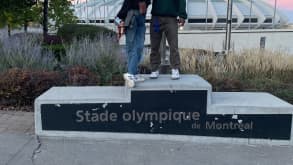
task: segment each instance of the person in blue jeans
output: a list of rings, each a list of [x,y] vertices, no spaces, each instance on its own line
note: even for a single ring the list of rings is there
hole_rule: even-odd
[[[119,33],[119,38],[123,34],[125,29],[126,42],[127,62],[127,72],[123,76],[126,82],[126,85],[130,87],[135,87],[135,82],[144,81],[144,78],[138,75],[138,66],[141,60],[143,53],[144,44],[145,38],[145,30],[146,32],[145,20],[147,8],[150,3],[150,0],[124,0],[122,7],[118,13],[115,22],[120,28]]]

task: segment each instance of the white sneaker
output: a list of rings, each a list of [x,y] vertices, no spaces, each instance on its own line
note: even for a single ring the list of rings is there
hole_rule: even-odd
[[[152,79],[157,79],[159,75],[159,71],[153,71],[155,72],[151,72],[150,77]]]
[[[145,81],[145,78],[141,75],[134,75],[134,81],[137,82],[141,82]]]
[[[172,69],[171,79],[173,80],[177,80],[180,79],[180,74],[178,69]]]
[[[124,73],[126,74],[123,74],[123,77],[125,81],[125,85],[129,87],[130,88],[136,87],[135,86],[135,80],[134,75],[128,73]]]

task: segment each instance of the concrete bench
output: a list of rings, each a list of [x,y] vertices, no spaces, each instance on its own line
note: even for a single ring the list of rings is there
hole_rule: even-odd
[[[293,111],[292,105],[268,93],[216,92],[212,92],[212,87],[207,81],[196,75],[182,75],[181,80],[170,80],[170,75],[162,75],[156,80],[146,80],[145,82],[137,84],[136,88],[131,89],[124,87],[53,87],[35,100],[35,118],[36,134],[42,136],[55,136],[79,138],[118,139],[151,139],[185,141],[222,142],[281,144],[293,145],[292,115]]]

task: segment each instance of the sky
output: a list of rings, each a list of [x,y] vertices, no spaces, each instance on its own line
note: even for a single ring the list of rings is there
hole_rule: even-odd
[[[289,18],[289,22],[293,23],[293,0],[277,0],[277,6],[279,10]],[[275,4],[275,0],[267,0],[270,4],[274,5]]]

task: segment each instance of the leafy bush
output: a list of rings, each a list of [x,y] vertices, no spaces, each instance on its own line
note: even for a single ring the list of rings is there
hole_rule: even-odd
[[[122,74],[125,69],[125,66],[119,62],[117,58],[115,56],[111,55],[102,55],[97,62],[96,66],[97,72],[100,76],[101,85],[110,85],[116,75],[122,77]]]
[[[22,36],[17,36],[9,38],[7,38],[4,40],[0,41],[0,72],[3,71],[13,68],[17,68],[31,70],[36,70],[40,71],[45,70],[51,70],[53,69],[55,64],[55,60],[52,52],[50,51],[43,51],[39,38],[37,38],[31,35],[20,35]]]
[[[68,85],[81,86],[94,85],[98,85],[99,83],[99,76],[95,74],[88,69],[84,67],[79,66],[75,66],[70,68],[67,70],[67,80],[66,84]]]
[[[75,39],[79,40],[84,38],[95,39],[96,39],[102,36],[106,36],[112,39],[112,42],[116,40],[116,34],[115,32],[104,27],[91,25],[87,25],[71,24],[66,24],[59,29],[57,35],[61,37],[64,42],[69,43],[73,42]]]
[[[9,70],[0,74],[1,77],[0,82],[0,104],[5,105],[32,105],[34,99],[50,88],[54,86],[58,86],[63,85],[63,78],[61,74],[57,72],[32,71],[17,69],[9,69]]]
[[[50,45],[43,45],[43,51],[46,52],[51,52],[53,53],[56,60],[61,61],[61,60],[65,55],[66,57],[66,52],[65,47],[61,44],[54,44]]]
[[[10,69],[0,74],[1,77],[0,82],[0,105],[9,105],[18,106],[29,105],[33,105],[33,101],[44,92],[54,86],[67,86],[65,85],[72,86],[70,85],[78,86],[99,85],[99,80],[98,75],[93,73],[86,68],[82,67],[76,67],[70,68],[64,72],[48,71],[32,71],[19,69],[15,68],[16,69]]]
[[[45,43],[43,44],[50,45],[58,45],[62,44],[62,40],[60,36],[54,35],[46,35],[44,41]]]
[[[53,53],[55,58],[59,61],[60,61],[62,57],[66,55],[66,52],[64,47],[62,41],[61,37],[56,35],[46,35],[42,46],[43,46],[44,51],[49,51]]]

